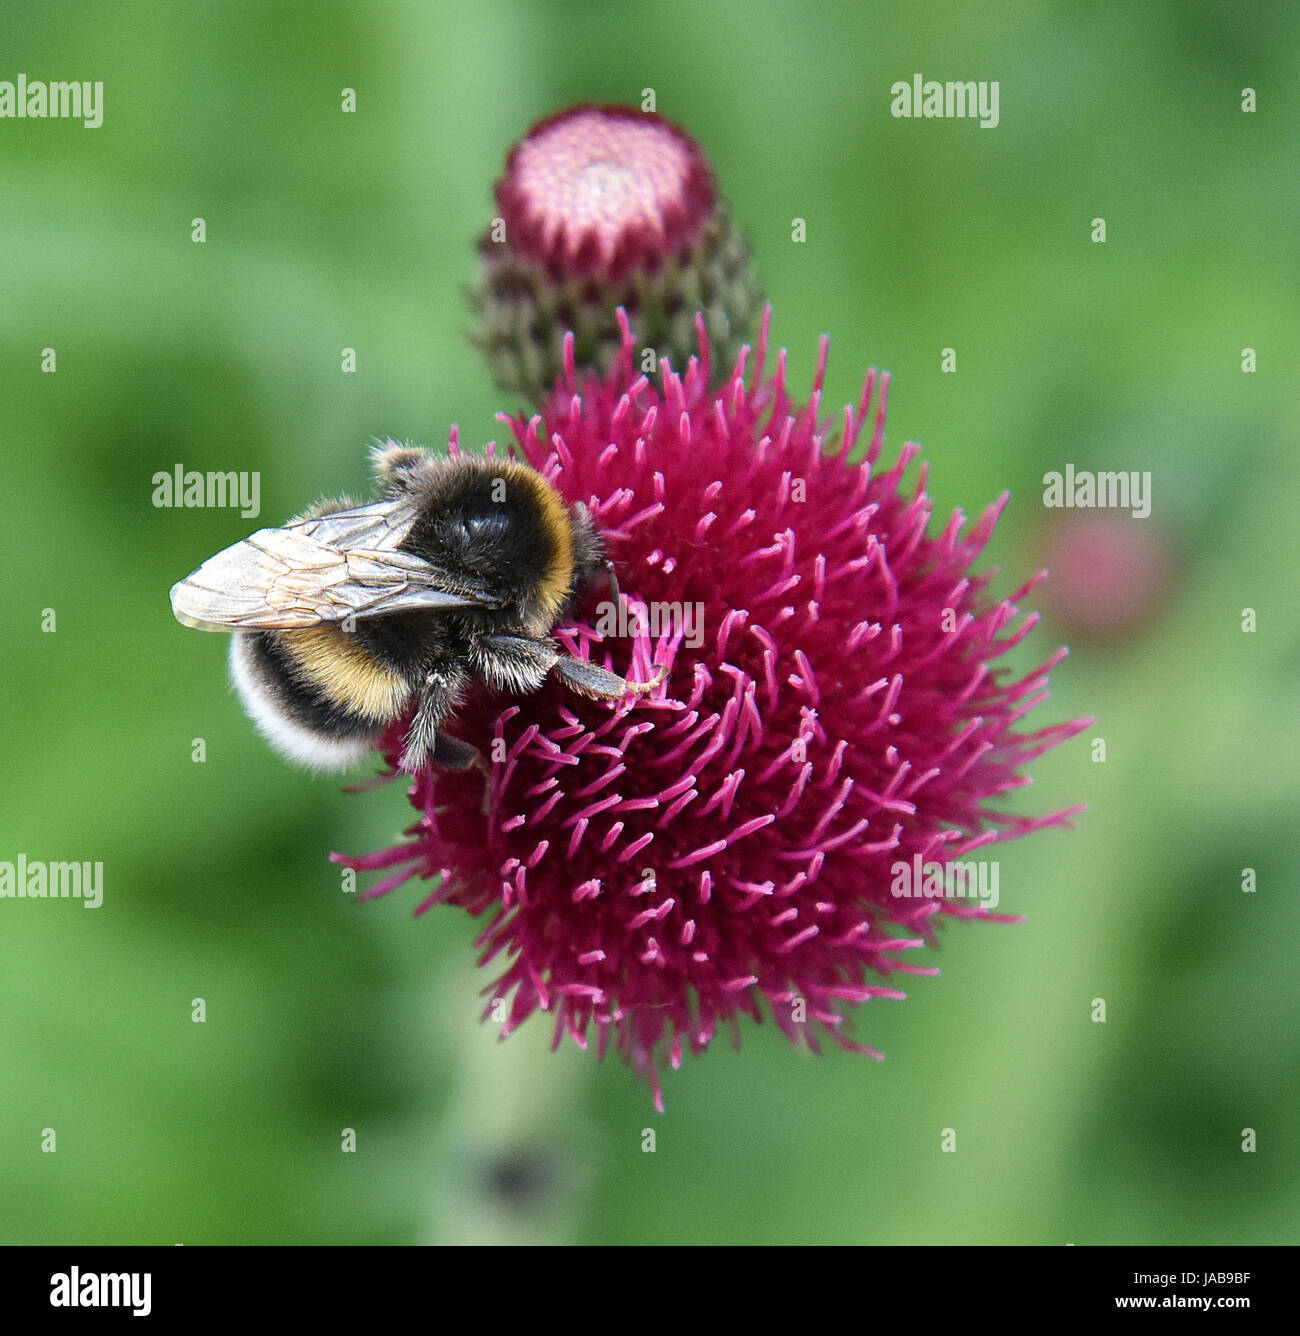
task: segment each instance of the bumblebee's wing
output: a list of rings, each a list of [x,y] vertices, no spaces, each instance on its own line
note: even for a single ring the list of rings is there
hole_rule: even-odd
[[[439,568],[398,548],[419,512],[409,498],[397,498],[303,519],[279,528],[263,529],[212,557],[171,590],[172,607],[178,621],[209,631],[291,629],[402,612],[497,606],[499,602],[482,582]]]

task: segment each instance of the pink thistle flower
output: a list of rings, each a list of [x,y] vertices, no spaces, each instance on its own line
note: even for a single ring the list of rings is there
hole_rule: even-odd
[[[482,696],[460,710],[454,731],[497,760],[486,783],[474,774],[421,773],[409,791],[419,816],[404,845],[344,863],[390,873],[366,894],[385,894],[415,876],[442,879],[415,912],[448,903],[489,918],[479,938],[483,963],[504,962],[488,996],[510,1000],[506,1032],[540,1009],[554,1014],[556,1045],[566,1032],[583,1048],[593,1030],[602,1055],[610,1041],[649,1079],[660,1108],[659,1066],[705,1049],[722,1023],[738,1038],[738,1017],[769,1012],[788,1037],[818,1050],[818,1034],[878,1058],[848,1035],[844,1005],[903,994],[880,980],[899,973],[935,973],[908,958],[932,936],[936,916],[999,917],[970,902],[892,895],[896,863],[949,860],[1069,818],[1078,808],[1025,818],[985,805],[1029,781],[1021,766],[1088,725],[1085,719],[1022,733],[1020,720],[1047,696],[1047,674],[1066,651],[1013,681],[991,665],[1034,627],[1033,613],[1014,628],[1015,602],[985,596],[989,573],[971,573],[1006,501],[1004,494],[968,530],[959,511],[932,537],[925,465],[909,489],[903,480],[920,447],[907,443],[892,468],[879,468],[888,378],[869,373],[858,405],[846,408],[836,430],[819,418],[826,340],[808,403],[788,397],[783,351],[768,371],[766,315],[751,369],[744,353],[721,391],[709,391],[708,339],[683,376],[664,366],[659,389],[636,372],[625,318],[621,359],[605,377],[578,377],[572,360],[542,416],[509,420],[518,450],[572,501],[586,501],[604,533],[630,608],[641,609],[625,639],[576,622],[560,634],[568,650],[645,681],[662,665],[668,676],[653,692],[610,706],[550,686],[518,701]],[[703,619],[652,617],[654,609],[699,608]]]
[[[711,340],[723,355],[734,361],[761,303],[744,240],[730,223],[704,150],[683,129],[657,114],[629,107],[582,104],[539,121],[510,152],[495,192],[499,214],[479,244],[483,272],[474,300],[478,318],[476,337],[498,385],[540,404],[552,390],[562,369],[565,335],[575,334],[577,365],[609,369],[622,346],[615,310],[622,305],[636,324],[646,347],[683,365],[695,347],[694,314],[702,311]]]
[[[1174,593],[1176,556],[1170,536],[1157,520],[1104,511],[1056,513],[1040,527],[1035,546],[1053,577],[1045,587],[1045,611],[1073,638],[1095,644],[1124,644],[1156,623]]]

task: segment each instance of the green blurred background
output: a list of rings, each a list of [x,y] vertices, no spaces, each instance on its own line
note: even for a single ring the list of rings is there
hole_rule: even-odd
[[[1295,812],[1300,788],[1297,393],[1300,10],[1292,4],[778,4],[757,0],[643,5],[478,2],[6,5],[0,17],[1,78],[103,80],[104,124],[0,120],[0,549],[5,577],[0,858],[103,860],[105,904],[0,900],[0,1241],[23,1242],[1295,1242],[1300,1184]],[[1035,765],[1032,810],[1088,802],[1076,832],[1048,831],[1000,849],[1002,906],[1022,925],[952,924],[908,1000],[862,1008],[855,1032],[888,1060],[795,1051],[768,1024],[667,1076],[665,1117],[621,1063],[548,1047],[549,1024],[535,1020],[504,1044],[479,1023],[472,921],[449,909],[413,921],[415,887],[359,908],[326,856],[391,843],[410,811],[396,786],[357,796],[286,766],[260,742],[225,685],[224,644],[173,622],[168,586],[255,525],[231,511],[152,508],[156,469],[260,470],[263,524],[278,523],[317,495],[365,489],[364,443],[384,434],[440,446],[453,420],[475,446],[498,434],[502,399],[465,342],[464,292],[504,151],[535,118],[576,100],[640,101],[643,88],[705,144],[759,259],[796,388],[808,384],[819,333],[833,338],[826,405],[852,398],[869,363],[893,370],[887,460],[906,438],[923,442],[937,508],[976,511],[1006,486],[1014,499],[987,552],[1007,593],[1040,561],[1042,472],[1055,467],[1152,471],[1152,532],[1168,540],[1179,567],[1162,609],[1124,644],[1076,645],[1036,723],[1092,713],[1097,724]],[[890,84],[925,77],[1000,81],[1000,125],[890,117]],[[1071,632],[1049,620],[1016,661],[1028,668]]]

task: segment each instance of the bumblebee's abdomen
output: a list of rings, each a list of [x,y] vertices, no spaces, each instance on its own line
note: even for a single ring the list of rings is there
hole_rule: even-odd
[[[329,625],[302,630],[238,633],[232,638],[231,661],[232,677],[251,719],[271,745],[294,761],[319,768],[342,769],[356,763],[370,750],[387,724],[399,715],[411,692],[405,679],[369,656],[353,636]]]

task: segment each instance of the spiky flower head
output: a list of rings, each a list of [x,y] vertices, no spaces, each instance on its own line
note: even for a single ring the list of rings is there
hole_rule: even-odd
[[[657,114],[626,106],[573,106],[538,123],[511,149],[496,189],[498,214],[480,242],[481,274],[474,297],[477,319],[476,337],[498,385],[540,406],[561,373],[565,333],[574,332],[576,365],[610,369],[622,345],[615,309],[627,309],[647,349],[683,365],[694,348],[696,313],[702,313],[717,355],[730,365],[751,330],[760,302],[747,249],[718,196],[712,169],[701,147],[683,129]]]
[[[413,877],[442,878],[416,911],[450,903],[487,917],[481,959],[504,964],[487,996],[508,1000],[507,1031],[540,1009],[553,1014],[556,1036],[615,1045],[659,1090],[657,1068],[707,1046],[719,1026],[768,1011],[790,1039],[817,1047],[819,1033],[866,1053],[848,1034],[847,1004],[903,995],[881,980],[901,972],[929,972],[911,960],[940,916],[992,916],[971,901],[896,895],[899,864],[946,862],[1072,815],[1016,816],[985,804],[1028,781],[1021,766],[1086,725],[1086,719],[1023,733],[1020,720],[1046,696],[1047,673],[1065,651],[1016,680],[992,665],[1034,626],[1033,614],[1014,628],[1015,600],[992,600],[972,569],[1007,497],[1000,498],[968,529],[959,511],[933,535],[925,467],[904,483],[919,446],[905,444],[891,468],[880,467],[887,379],[869,373],[860,400],[835,424],[819,419],[825,344],[810,399],[799,405],[787,394],[784,352],[768,371],[766,317],[753,366],[742,359],[720,391],[709,391],[709,342],[682,376],[665,366],[658,387],[637,373],[626,328],[619,361],[603,379],[569,370],[541,416],[510,421],[517,449],[572,501],[585,501],[604,533],[632,614],[626,626],[574,623],[559,635],[569,650],[644,682],[660,664],[668,675],[651,693],[613,705],[580,699],[556,685],[516,701],[484,696],[466,704],[454,730],[496,759],[485,795],[481,776],[424,772],[410,790],[419,817],[402,846],[346,863],[391,871],[369,894],[383,894]]]

